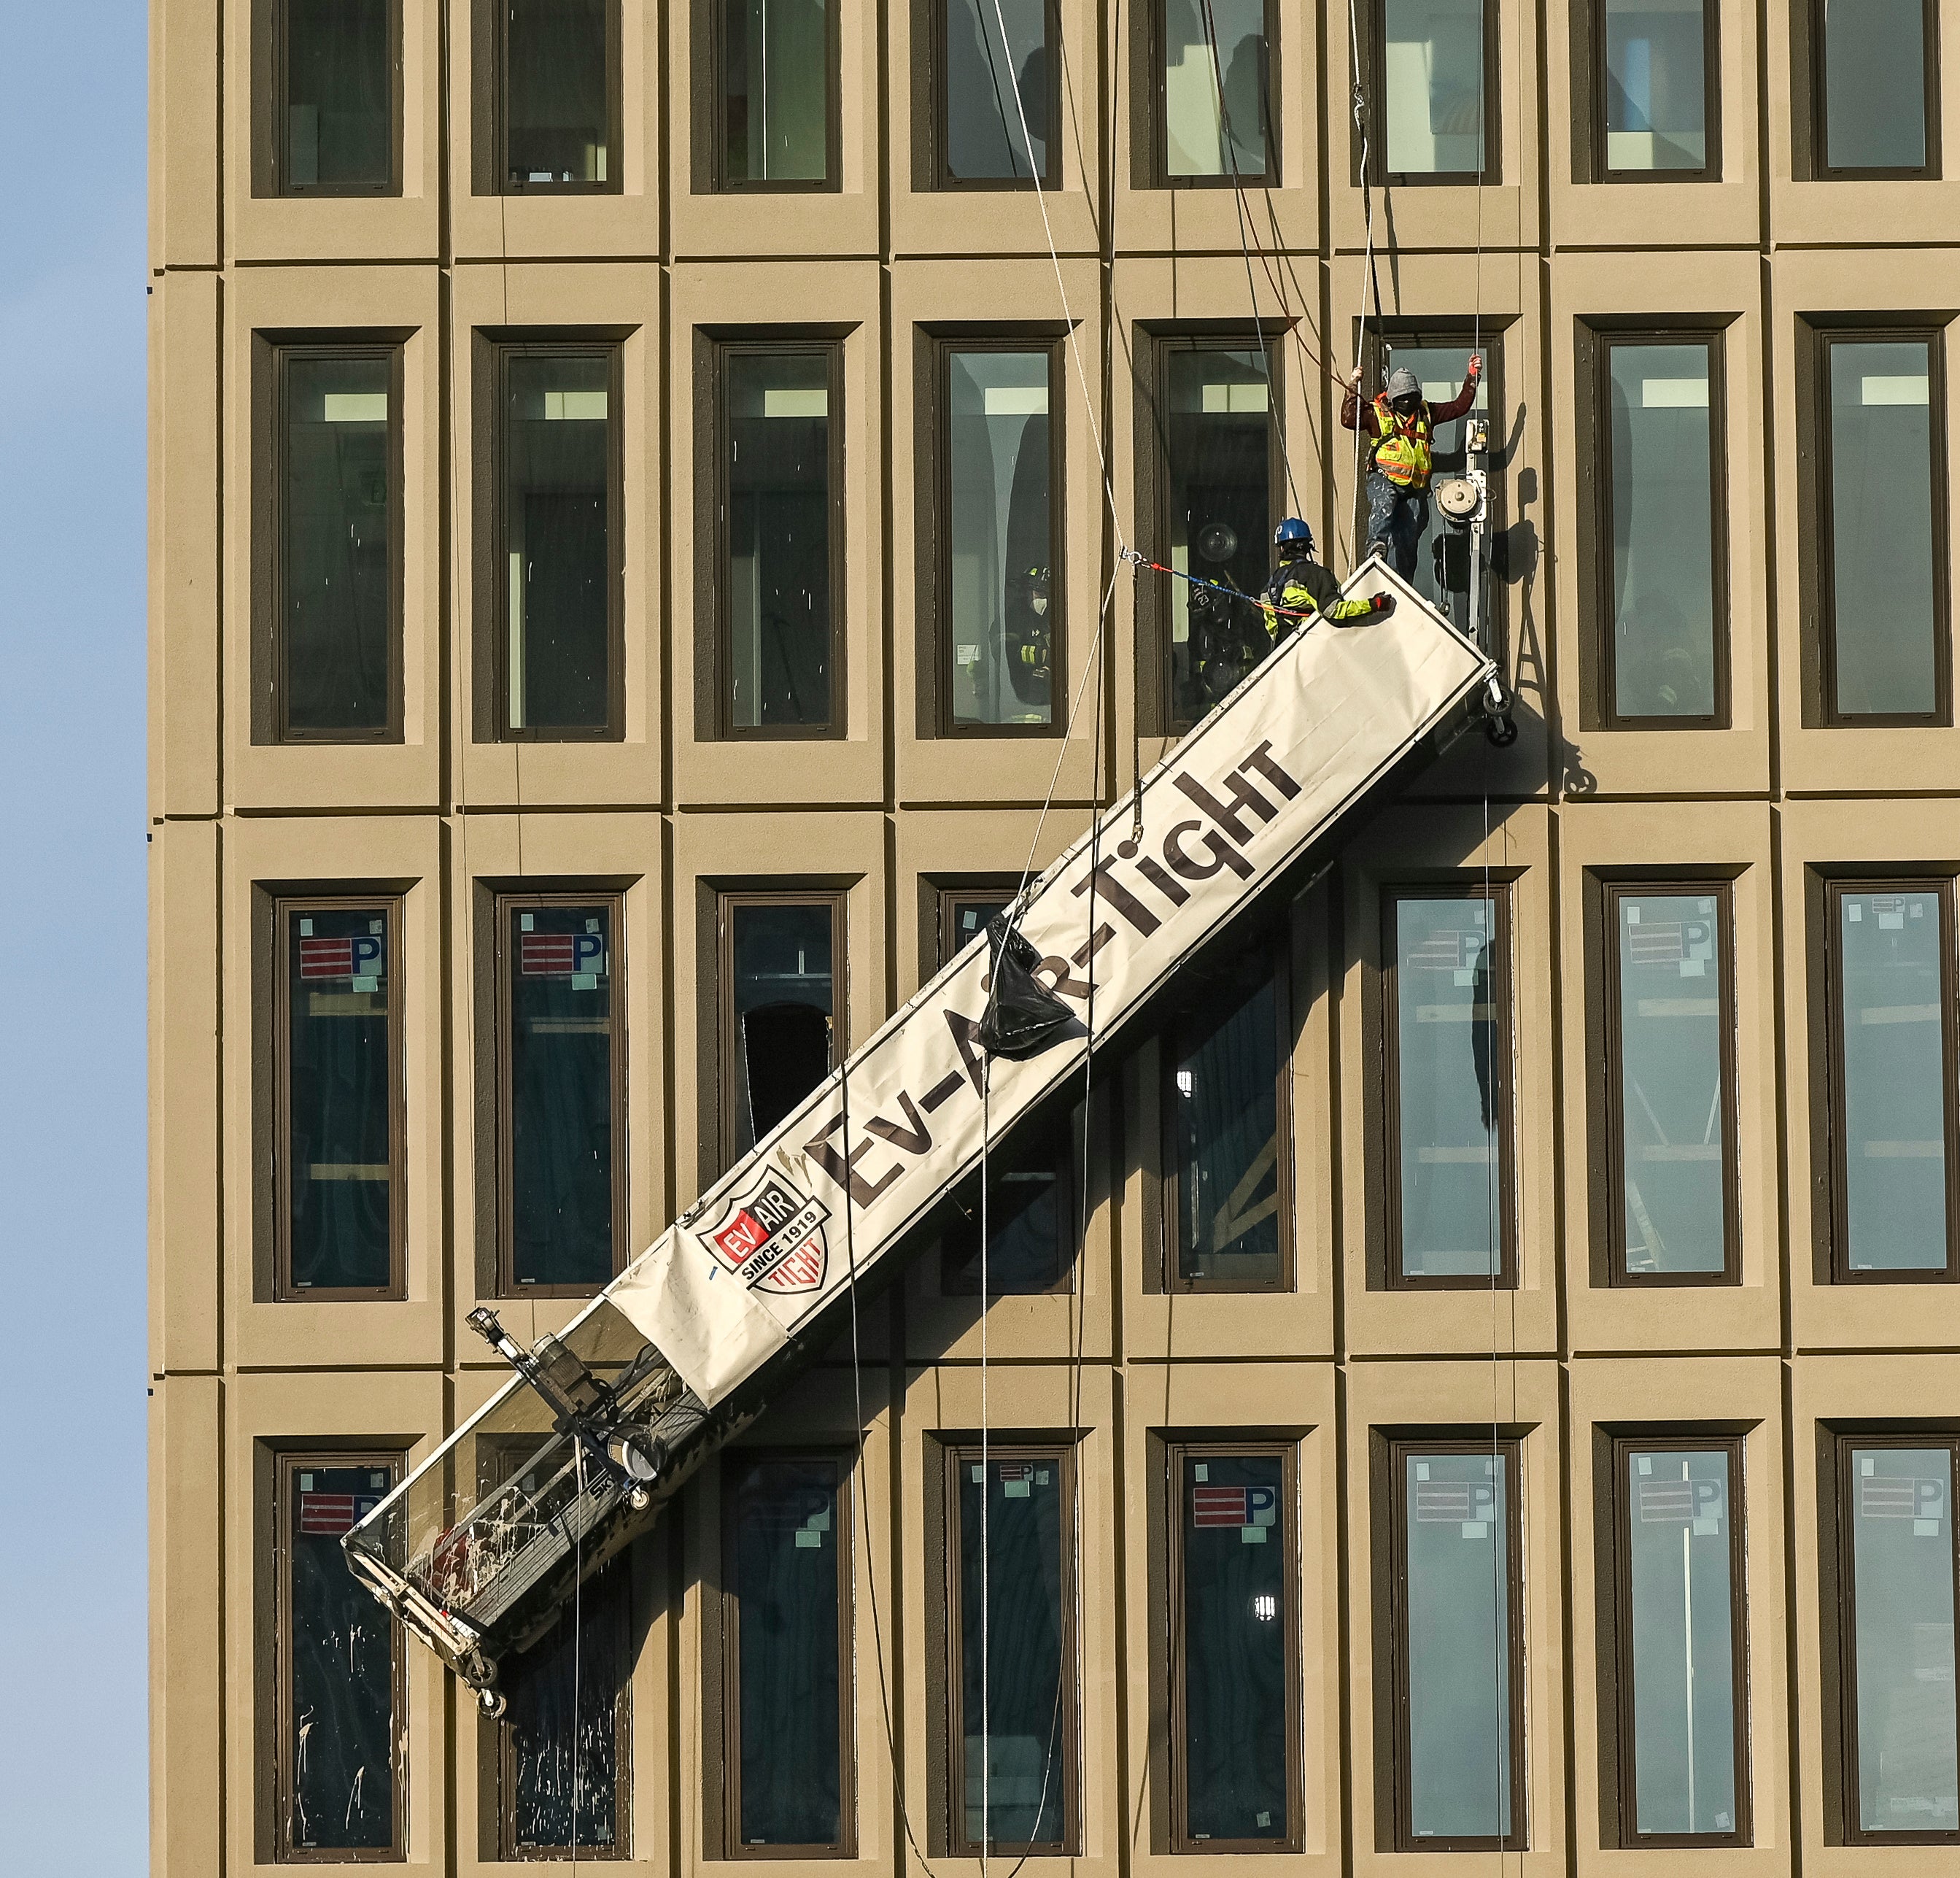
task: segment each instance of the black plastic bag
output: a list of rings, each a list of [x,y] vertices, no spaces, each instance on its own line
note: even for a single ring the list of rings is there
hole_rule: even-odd
[[[991,920],[986,931],[991,959],[991,982],[988,1004],[978,1026],[978,1041],[989,1054],[1013,1059],[1038,1054],[1074,1020],[1074,1013],[1058,995],[1033,975],[1042,957],[1018,931],[1010,927],[1005,912]]]

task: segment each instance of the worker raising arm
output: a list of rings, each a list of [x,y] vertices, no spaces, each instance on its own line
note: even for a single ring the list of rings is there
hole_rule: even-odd
[[[1434,427],[1462,417],[1475,402],[1481,368],[1481,353],[1469,356],[1465,380],[1457,396],[1434,407],[1426,403],[1415,374],[1404,367],[1395,369],[1382,393],[1369,406],[1365,425],[1362,423],[1360,392],[1362,373],[1357,367],[1344,397],[1340,422],[1348,431],[1360,428],[1370,441],[1366,482],[1369,508],[1369,533],[1365,553],[1382,553],[1405,578],[1414,578],[1418,542],[1427,526]]]

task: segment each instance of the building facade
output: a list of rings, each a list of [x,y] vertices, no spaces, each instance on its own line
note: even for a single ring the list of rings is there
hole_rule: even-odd
[[[1132,1878],[1271,1854],[1322,1872],[1949,1870],[1958,1846],[1953,1498],[1960,1462],[1959,734],[1945,355],[1960,187],[1943,177],[1960,62],[1933,0],[154,0],[151,228],[151,1584],[154,1862],[160,1873],[391,1860],[449,1873],[574,1857],[673,1877],[829,1858],[870,1870],[978,1870],[995,1858]],[[1437,403],[1484,359],[1494,524],[1487,578],[1431,520],[1415,579],[1501,650],[1522,733],[1459,744],[1229,959],[1175,988],[942,1211],[902,1282],[525,1659],[500,1718],[355,1591],[338,1536],[506,1374],[465,1316],[488,1303],[527,1342],[560,1325],[1149,764],[1243,668],[1242,612],[1177,577],[1263,581],[1274,524],[1306,517],[1344,575],[1366,524],[1341,379],[1407,366]],[[1439,429],[1440,473],[1462,467],[1464,419]]]

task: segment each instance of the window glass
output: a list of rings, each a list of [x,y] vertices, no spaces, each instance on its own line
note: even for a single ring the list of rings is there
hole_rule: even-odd
[[[396,1835],[394,1696],[399,1631],[346,1568],[340,1537],[371,1511],[393,1485],[393,1470],[387,1464],[287,1463],[280,1541],[288,1552],[288,1602],[282,1646],[289,1665],[282,1723],[286,1764],[281,1771],[288,1816],[282,1822],[286,1849],[304,1853],[387,1850]]]
[[[1737,1831],[1736,1742],[1733,1560],[1729,1456],[1725,1450],[1633,1451],[1626,1453],[1628,1608],[1630,1612],[1636,1831],[1641,1835],[1719,1835]]]
[[[383,355],[344,358],[292,352],[284,355],[278,662],[282,734],[306,737],[374,737],[389,731],[395,652],[391,432],[392,358]]]
[[[1727,1268],[1729,1234],[1726,1174],[1730,1126],[1724,1074],[1729,1039],[1723,1006],[1726,940],[1717,897],[1712,895],[1625,893],[1617,897],[1618,1081],[1625,1268],[1629,1275],[1718,1274]]]
[[[984,1464],[977,1448],[956,1453],[959,1593],[956,1657],[960,1674],[959,1797],[962,1848],[1040,1845],[1058,1848],[1063,1844],[1068,1800],[1068,1733],[1073,1724],[1064,1686],[1072,1529],[1064,1505],[1066,1457],[1056,1453],[990,1454]]]
[[[1956,1781],[1955,1542],[1952,1520],[1952,1457],[1949,1448],[1852,1447],[1850,1482],[1858,1828],[1865,1832],[1921,1834],[1960,1831],[1960,1782]]]
[[[1707,161],[1706,59],[1708,0],[1603,0],[1605,65],[1606,167],[1609,171],[1638,172],[1703,170]]]
[[[728,566],[725,579],[730,721],[737,730],[824,727],[832,721],[831,357],[827,351],[778,354],[732,352],[724,355],[726,378]]]
[[[612,550],[609,539],[611,468],[609,356],[521,355],[508,358],[503,545],[507,576],[507,728],[545,734],[604,731],[610,722]]]
[[[942,895],[940,934],[940,963],[942,966],[983,934],[991,920],[1012,904],[1013,895],[1005,890],[993,892],[982,890],[969,893],[948,891]]]
[[[516,1286],[600,1287],[613,1275],[616,1250],[613,1128],[616,1089],[613,906],[603,902],[581,906],[516,906],[508,908],[507,980],[510,1001],[508,1084],[511,1281]]]
[[[724,181],[734,185],[822,182],[828,175],[830,57],[826,0],[721,0],[722,119]]]
[[[385,191],[393,183],[395,47],[391,31],[388,0],[283,0],[282,17],[285,105],[282,143],[283,183],[288,190]]]
[[[989,1241],[985,1288],[989,1297],[1044,1293],[1055,1288],[1074,1240],[1076,1224],[1070,1197],[1071,1147],[1066,1115],[1058,1109],[1031,1119],[1004,1138],[991,1143],[988,1158],[989,1188],[985,1221]],[[980,1176],[976,1171],[955,1189],[950,1202],[950,1219],[942,1240],[941,1291],[950,1295],[978,1295],[982,1291]]]
[[[1268,170],[1268,53],[1265,0],[1160,0],[1163,12],[1164,162],[1169,178],[1216,177],[1264,178]]]
[[[1052,576],[1052,489],[1049,416],[1050,353],[956,351],[948,356],[948,628],[951,635],[950,715],[955,727],[1047,724],[1053,720],[1053,655],[1058,598]]]
[[[1503,1160],[1500,1144],[1509,1029],[1495,1000],[1506,992],[1501,960],[1493,968],[1498,941],[1496,904],[1484,899],[1397,897],[1394,901],[1395,1108],[1398,1124],[1399,1262],[1404,1278],[1493,1275],[1503,1266]]]
[[[1390,174],[1476,173],[1484,168],[1484,24],[1482,0],[1381,0],[1384,62],[1379,124],[1386,139],[1385,168]]]
[[[1404,1453],[1405,1665],[1408,1755],[1403,1798],[1414,1839],[1497,1839],[1512,1834],[1512,1609],[1507,1453]]]
[[[1169,1159],[1177,1207],[1171,1226],[1178,1281],[1226,1288],[1277,1288],[1284,1276],[1281,1222],[1278,1003],[1274,979],[1264,960],[1249,960],[1241,979],[1223,987],[1211,1004],[1179,1024],[1172,1038],[1172,1074],[1164,1099],[1168,1107]]]
[[[1926,72],[1928,49],[1927,14],[1923,0],[1822,0],[1825,164],[1833,170],[1922,169],[1927,164]]]
[[[945,165],[950,179],[960,182],[1020,180],[1048,175],[1052,88],[1047,42],[1048,0],[945,0]]]
[[[1933,715],[1943,708],[1936,646],[1940,631],[1936,517],[1942,466],[1933,460],[1932,419],[1933,349],[1927,340],[1870,342],[1836,339],[1828,341],[1831,708],[1836,715]]]
[[[1172,1616],[1179,1631],[1181,1712],[1173,1723],[1181,1731],[1184,1773],[1180,1837],[1192,1841],[1287,1841],[1290,1832],[1288,1770],[1289,1630],[1293,1623],[1293,1571],[1283,1500],[1285,1483],[1283,1456],[1273,1453],[1185,1459],[1179,1520],[1180,1609]]]
[[[1717,713],[1715,544],[1710,398],[1710,346],[1698,342],[1609,345],[1610,612],[1613,654],[1612,711],[1622,718],[1712,718]]]
[[[504,70],[508,179],[512,187],[547,184],[604,185],[611,174],[609,66],[609,0],[507,0],[508,42]]]
[[[1441,526],[1437,520],[1433,505],[1423,505],[1413,584],[1461,629],[1468,631],[1471,625],[1468,534]],[[1458,396],[1466,377],[1472,350],[1481,349],[1488,364],[1492,357],[1488,339],[1478,349],[1465,344],[1432,345],[1392,343],[1385,347],[1383,379],[1396,368],[1410,369],[1421,381],[1425,400],[1435,406]],[[1465,418],[1435,425],[1431,439],[1434,481],[1462,474],[1466,466]],[[1488,415],[1493,374],[1487,371],[1480,379],[1472,411]]]
[[[1268,575],[1272,526],[1271,403],[1266,358],[1256,345],[1249,349],[1177,348],[1167,354],[1164,434],[1167,563],[1179,571],[1255,594]],[[1228,693],[1271,645],[1252,608],[1173,580],[1167,583],[1170,625],[1172,709],[1178,722],[1195,722]]]
[[[380,1290],[390,1285],[393,1269],[393,1070],[390,1029],[393,977],[388,909],[380,906],[285,911],[288,1010],[285,1071],[288,1278],[294,1290]]]
[[[828,1074],[833,1058],[833,903],[824,902],[737,902],[730,910],[733,969],[729,1000],[733,1022],[734,1130],[731,1159],[738,1159],[762,1138]]]
[[[1842,1133],[1844,1262],[1850,1271],[1943,1271],[1950,1261],[1947,1198],[1947,1001],[1943,893],[1936,890],[1866,891],[1844,888],[1835,891],[1842,1087],[1835,1107]]]
[[[739,1756],[737,1834],[740,1846],[835,1847],[844,1841],[842,1718],[850,1669],[841,1648],[848,1529],[838,1462],[828,1458],[782,1458],[750,1461],[732,1457],[728,1465],[725,1526],[729,1589],[734,1601],[732,1643]]]

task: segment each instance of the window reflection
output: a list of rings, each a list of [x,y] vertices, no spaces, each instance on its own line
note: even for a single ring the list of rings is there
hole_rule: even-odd
[[[1263,179],[1268,171],[1268,59],[1265,0],[1159,0],[1163,7],[1164,162],[1166,177],[1174,180],[1211,177]]]
[[[1949,1265],[1947,1030],[1951,1021],[1945,963],[1949,945],[1944,893],[1939,890],[1866,891],[1844,886],[1834,890],[1841,1087],[1838,1093],[1844,1263],[1850,1271],[1943,1271]]]
[[[945,0],[944,162],[948,179],[957,182],[1008,181],[1049,177],[1052,119],[1048,0]]]
[[[393,186],[396,50],[387,0],[282,0],[280,13],[285,100],[281,151],[283,186],[288,190],[356,193],[384,191]]]
[[[828,180],[831,63],[827,0],[718,0],[721,18],[722,181],[733,186],[819,183]]]
[[[989,1147],[986,1294],[989,1297],[1047,1292],[1055,1288],[1075,1242],[1077,1221],[1071,1205],[1071,1165],[1080,1165],[1080,1153],[1072,1153],[1068,1112],[1059,1104],[1036,1116]],[[941,1242],[941,1290],[947,1295],[978,1295],[982,1291],[980,1184],[978,1173],[960,1183],[950,1198],[950,1218]]]
[[[1604,0],[1606,166],[1610,172],[1701,170],[1707,164],[1706,61],[1708,0]]]
[[[1828,340],[1831,711],[1838,717],[1933,716],[1943,709],[1938,649],[1942,625],[1937,521],[1943,466],[1933,457],[1932,344],[1927,341],[1863,341],[1838,338]]]
[[[1381,116],[1386,170],[1391,175],[1475,174],[1485,167],[1484,112],[1485,30],[1482,0],[1380,0],[1383,57]]]
[[[1930,31],[1925,0],[1823,0],[1820,49],[1823,94],[1822,133],[1824,167],[1834,170],[1917,170],[1926,167],[1928,153],[1926,99]]]
[[[509,186],[606,184],[616,173],[610,147],[609,0],[508,0],[505,64],[505,168]]]
[[[1730,1233],[1726,1176],[1731,1129],[1726,1077],[1729,1038],[1724,1006],[1727,941],[1721,902],[1714,894],[1653,894],[1626,892],[1615,897],[1619,1142],[1625,1272],[1631,1276],[1721,1273],[1728,1268]]]
[[[737,1160],[772,1130],[829,1072],[832,1060],[834,907],[831,901],[736,901],[728,910],[733,972],[729,992],[733,1027],[733,1132],[730,1160]]]
[[[1608,346],[1608,433],[1611,546],[1608,600],[1612,639],[1612,712],[1621,719],[1713,718],[1717,713],[1715,530],[1709,342],[1688,343],[1613,343]]]

